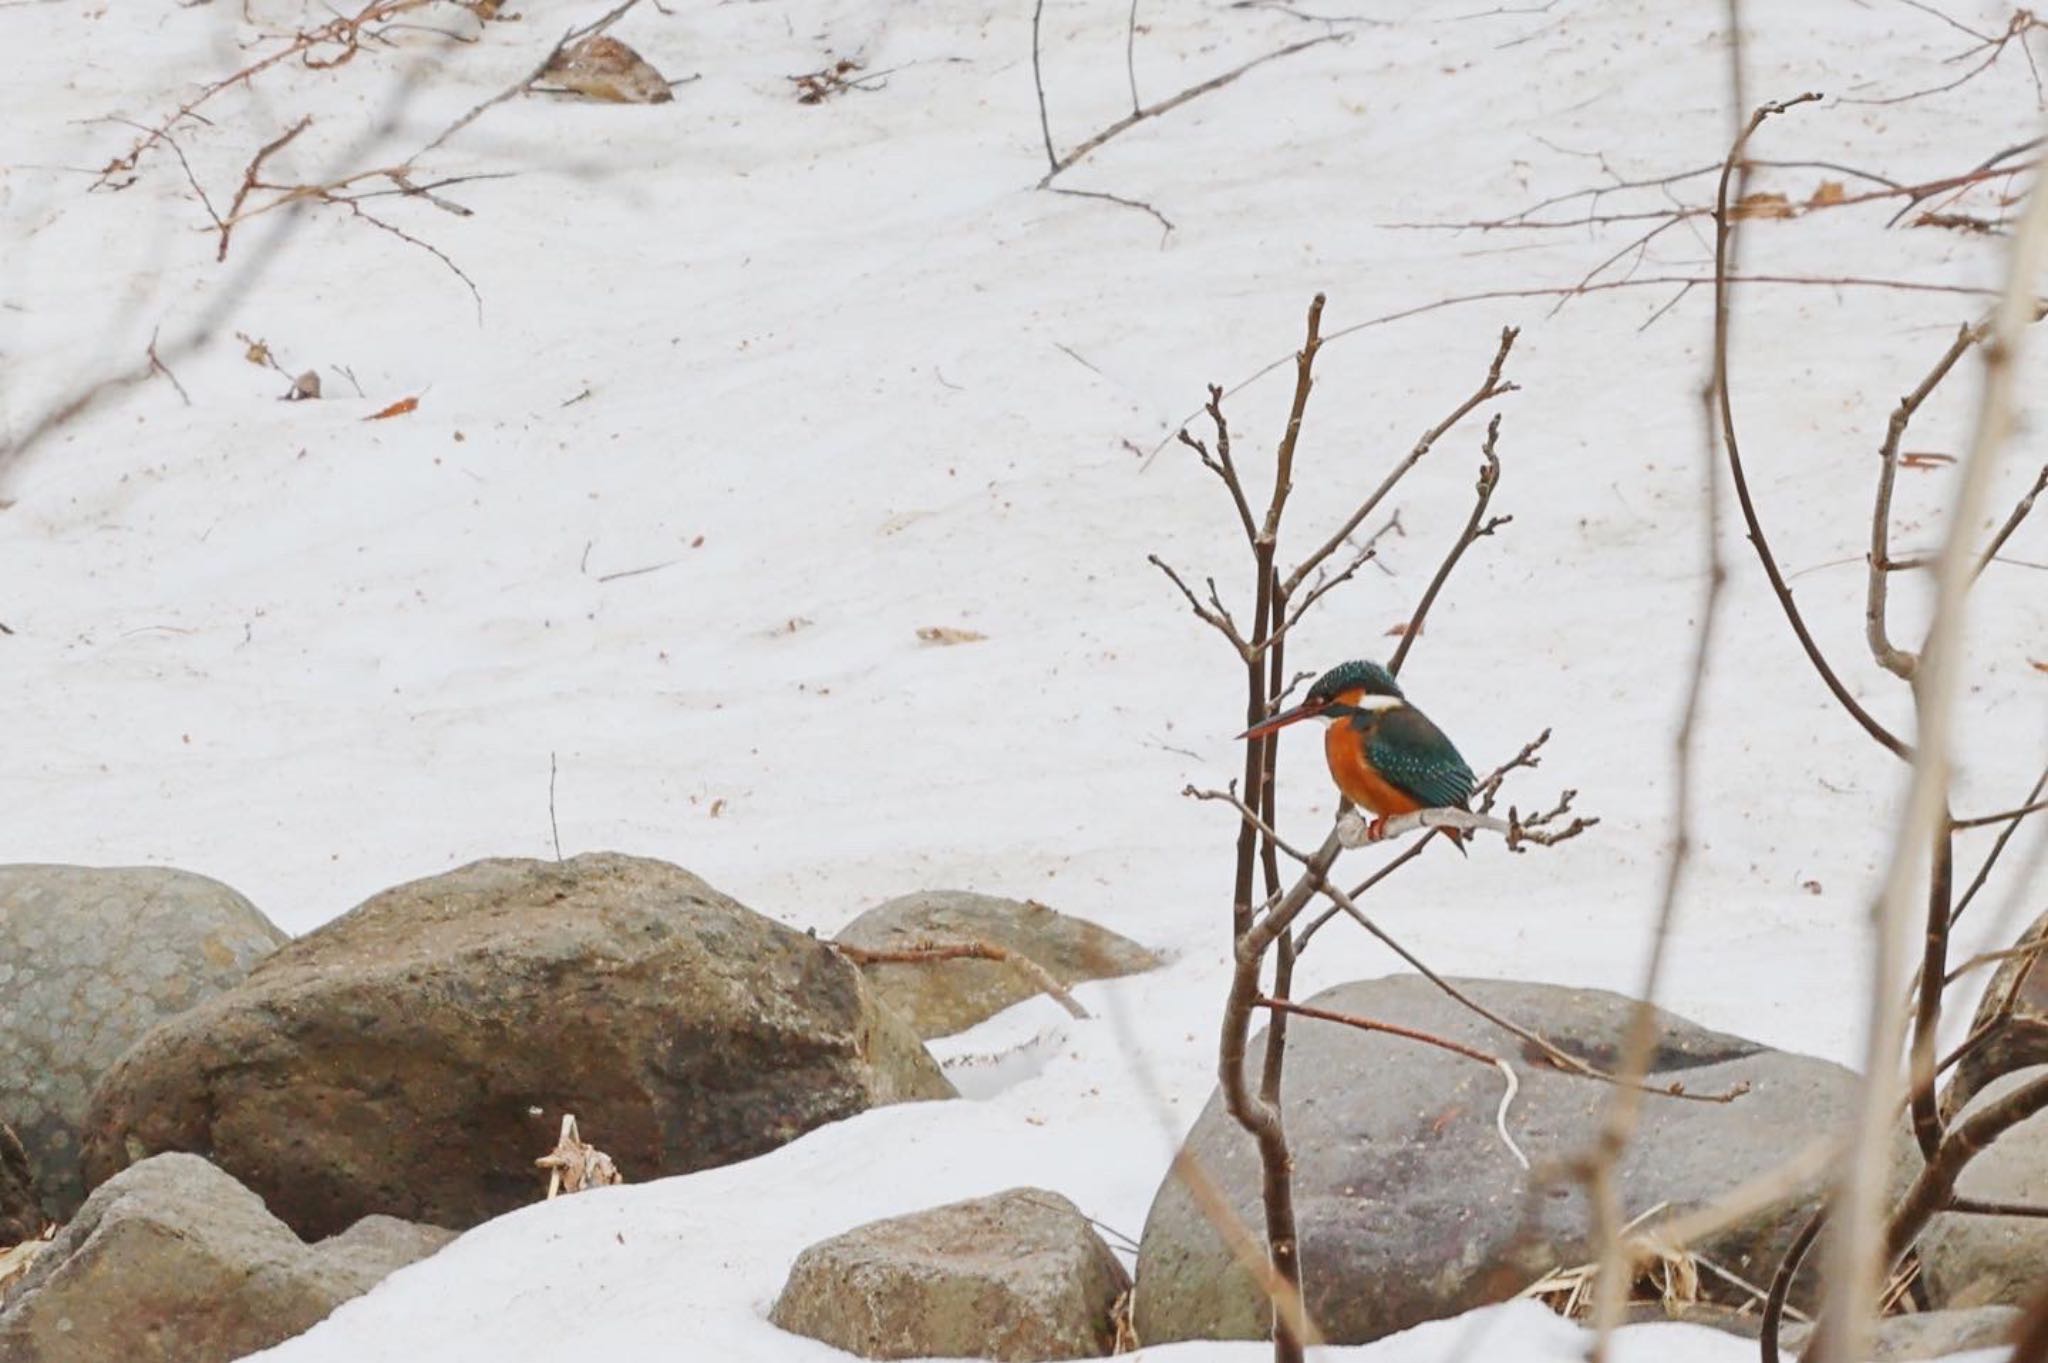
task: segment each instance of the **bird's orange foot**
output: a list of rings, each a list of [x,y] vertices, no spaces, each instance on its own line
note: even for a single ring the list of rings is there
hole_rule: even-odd
[[[1370,820],[1366,830],[1366,841],[1376,842],[1384,839],[1386,832],[1387,818],[1383,814]]]

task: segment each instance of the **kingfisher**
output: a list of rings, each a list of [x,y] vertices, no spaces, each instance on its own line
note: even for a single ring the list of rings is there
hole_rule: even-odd
[[[1267,735],[1304,719],[1319,718],[1325,722],[1324,751],[1332,778],[1345,799],[1372,815],[1368,838],[1384,837],[1387,818],[1429,808],[1466,808],[1476,783],[1473,772],[1450,740],[1425,714],[1408,702],[1392,674],[1377,662],[1353,659],[1330,669],[1314,683],[1303,702],[1250,728],[1238,737],[1246,739]],[[1464,833],[1446,827],[1442,831],[1463,851]]]

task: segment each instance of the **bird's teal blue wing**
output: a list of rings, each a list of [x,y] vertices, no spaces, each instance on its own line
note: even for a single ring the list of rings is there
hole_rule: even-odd
[[[1367,758],[1383,777],[1427,807],[1465,807],[1476,783],[1473,773],[1451,742],[1424,714],[1408,705],[1382,713],[1367,740]]]

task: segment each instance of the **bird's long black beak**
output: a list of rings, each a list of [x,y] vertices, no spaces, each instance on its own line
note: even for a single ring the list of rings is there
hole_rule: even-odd
[[[1281,712],[1250,728],[1237,736],[1241,740],[1264,736],[1299,721],[1319,715],[1326,706],[1326,702],[1307,702]]]

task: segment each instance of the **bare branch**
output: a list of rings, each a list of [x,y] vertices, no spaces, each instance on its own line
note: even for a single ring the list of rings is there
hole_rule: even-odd
[[[1735,426],[1730,385],[1724,380],[1717,393],[1722,441],[1748,534],[1775,595],[1804,652],[1829,691],[1870,736],[1898,757],[1910,759],[1911,749],[1876,720],[1850,694],[1814,641],[1773,556],[1750,491]],[[1717,241],[1717,307],[1723,305],[1732,276],[1725,273],[1725,253],[1733,219],[1729,211],[1729,187],[1746,142],[1769,116],[1821,97],[1811,93],[1783,102],[1758,107],[1724,163],[1716,205]]]
[[[1952,821],[1951,827],[1958,830],[1983,827],[2022,819],[2032,814],[2048,809],[2048,801],[2036,800],[2019,807],[1997,813]]]
[[[1445,418],[1423,434],[1405,458],[1392,469],[1375,490],[1322,546],[1305,558],[1284,581],[1283,592],[1291,597],[1314,570],[1342,546],[1397,484],[1434,447],[1435,443],[1473,410],[1496,397],[1517,390],[1516,384],[1502,381],[1503,368],[1519,334],[1519,328],[1507,327],[1503,331],[1483,383]]]
[[[2031,512],[2042,492],[2048,489],[2048,464],[2044,464],[2027,492],[2023,495],[1999,530],[1984,550],[1973,575],[1980,576]]]
[[[1956,902],[1950,914],[1951,926],[1958,920],[1987,881],[1994,866],[2022,824],[2017,819],[2008,823],[1994,843],[1963,894]],[[2024,804],[2031,805],[2040,800],[2044,791],[2048,789],[2048,767],[2045,767],[2025,798]]]
[[[1512,520],[1511,516],[1483,519],[1499,477],[1501,465],[1496,450],[1501,417],[1497,411],[1490,420],[1482,450],[1483,461],[1477,478],[1475,505],[1466,525],[1429,584],[1404,630],[1394,653],[1387,664],[1389,672],[1397,676],[1414,641],[1420,634],[1427,614],[1448,577],[1467,548],[1478,538],[1491,535],[1500,526]]]
[[[1392,1023],[1272,998],[1261,998],[1255,1001],[1257,1006],[1276,1012],[1284,1012],[1366,1031],[1386,1034],[1432,1046],[1495,1067],[1505,1076],[1507,1087],[1496,1115],[1496,1128],[1508,1149],[1524,1170],[1531,1168],[1528,1158],[1507,1132],[1506,1115],[1519,1087],[1519,1078],[1505,1059],[1441,1036]]]
[[[1331,898],[1343,912],[1396,953],[1446,995],[1470,1011],[1534,1047],[1557,1069],[1612,1085],[1624,1082],[1622,1078],[1580,1059],[1532,1031],[1486,1008],[1449,982],[1391,936],[1359,908],[1351,896],[1330,883],[1312,864],[1309,873],[1317,882],[1315,890]],[[1688,1091],[1680,1081],[1656,1086],[1638,1081],[1636,1086],[1647,1094],[1691,1101],[1725,1104],[1747,1094],[1750,1086],[1745,1081],[1719,1093],[1699,1094]]]
[[[1041,189],[1049,187],[1053,179],[1117,136],[1144,121],[1158,117],[1194,99],[1228,85],[1257,67],[1325,43],[1344,40],[1347,35],[1327,34],[1292,44],[1252,59],[1230,70],[1117,120],[1076,146],[1063,157],[1053,157],[1050,169],[1036,186]],[[1037,69],[1037,20],[1034,14],[1034,74]],[[1053,156],[1049,130],[1046,136],[1048,156]],[[1043,95],[1041,86],[1040,105],[1043,117]],[[1038,0],[1038,8],[1042,10],[1043,0]]]
[[[1044,0],[1035,0],[1032,19],[1032,70],[1043,139],[1049,165],[1048,180],[1062,168],[1050,132],[1046,100],[1042,76],[1041,53],[1041,32]]]
[[[1350,580],[1365,564],[1376,560],[1378,541],[1388,533],[1402,530],[1397,514],[1370,536],[1343,569],[1334,574],[1323,572],[1308,592],[1290,606],[1283,620],[1273,631],[1262,647],[1268,649],[1275,648],[1317,602],[1337,587]]]
[[[1223,482],[1231,497],[1248,544],[1256,546],[1258,530],[1244,490],[1242,480],[1232,457],[1229,428],[1221,407],[1223,392],[1219,386],[1209,385],[1209,402],[1204,406],[1216,433],[1217,451],[1213,457],[1204,443],[1190,436],[1184,427],[1178,434],[1179,440],[1197,453],[1205,467],[1209,468]]]
[[[1865,617],[1867,639],[1877,664],[1905,680],[1910,680],[1919,660],[1914,654],[1896,648],[1888,639],[1886,611],[1889,575],[1894,566],[1889,553],[1890,510],[1901,442],[1909,422],[1970,347],[1981,337],[1980,328],[1965,324],[1939,360],[1913,391],[1901,399],[1892,413],[1880,452],[1879,482],[1873,506]]]
[[[1251,661],[1253,656],[1251,645],[1246,642],[1226,613],[1204,606],[1175,570],[1155,554],[1149,554],[1147,560],[1164,573],[1180,591],[1197,617],[1223,635],[1244,660]]]

